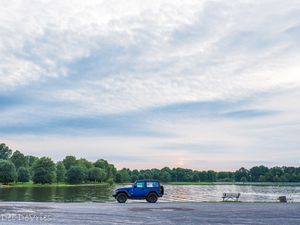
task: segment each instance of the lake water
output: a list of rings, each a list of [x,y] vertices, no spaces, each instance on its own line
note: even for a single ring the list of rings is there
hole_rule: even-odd
[[[221,201],[222,192],[237,192],[241,193],[240,201],[245,202],[278,202],[277,198],[282,195],[287,196],[289,202],[300,202],[300,186],[262,186],[240,185],[164,185],[165,189],[165,196],[158,201],[165,202],[214,202]],[[112,197],[113,190],[119,186],[80,186],[50,187],[44,186],[46,187],[0,187],[0,201],[43,201],[66,202],[110,202],[115,201]]]
[[[163,199],[163,200],[168,202],[173,201],[196,202],[210,202],[221,201],[222,194],[225,192],[241,193],[240,201],[245,202],[278,202],[277,198],[282,195],[286,196],[289,201],[296,202],[300,202],[300,186],[265,186],[231,185],[166,185],[166,194]]]

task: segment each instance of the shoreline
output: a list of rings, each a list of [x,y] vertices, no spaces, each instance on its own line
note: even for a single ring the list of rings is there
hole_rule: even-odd
[[[228,185],[249,186],[283,186],[281,187],[288,186],[296,186],[294,187],[300,186],[299,182],[292,183],[294,182],[285,183],[267,182],[262,183],[256,182],[247,182],[243,183],[239,182],[161,182],[163,186],[164,185]],[[77,187],[84,186],[117,186],[126,185],[130,185],[133,183],[109,183],[105,182],[101,183],[93,183],[73,184],[63,183],[41,184],[35,184],[31,182],[27,182],[29,183],[18,183],[4,184],[0,184],[0,188],[4,188],[25,187],[74,187],[79,186]]]
[[[291,182],[287,183],[267,182],[262,183],[258,182],[243,182],[245,183],[237,182],[170,182],[164,183],[162,182],[163,185],[231,185],[250,186],[300,186],[300,182],[294,182],[296,183]]]
[[[14,183],[6,185],[2,184],[1,183],[0,188],[7,188],[24,187],[72,187],[79,186],[77,187],[84,186],[111,186],[115,184],[105,183],[107,182],[99,183],[94,183],[76,184],[61,183],[43,184],[36,184],[29,182],[27,183]]]

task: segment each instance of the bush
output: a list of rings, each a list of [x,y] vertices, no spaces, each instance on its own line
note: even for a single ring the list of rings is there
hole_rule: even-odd
[[[113,185],[114,183],[114,182],[113,178],[109,178],[107,181],[107,182],[109,185]]]

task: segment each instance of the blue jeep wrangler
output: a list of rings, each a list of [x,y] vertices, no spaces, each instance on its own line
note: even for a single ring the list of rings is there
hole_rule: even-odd
[[[160,182],[156,180],[138,180],[131,186],[133,187],[125,187],[116,189],[114,194],[113,195],[118,202],[120,203],[124,203],[129,199],[145,199],[150,203],[154,203],[157,201],[158,197],[162,197],[164,193],[164,187],[160,185]]]

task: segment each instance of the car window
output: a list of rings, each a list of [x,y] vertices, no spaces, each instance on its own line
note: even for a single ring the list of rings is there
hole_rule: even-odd
[[[155,187],[159,187],[159,186],[158,182],[147,182],[147,186],[148,188]]]
[[[144,182],[137,182],[136,185],[137,188],[143,188],[144,186]]]

